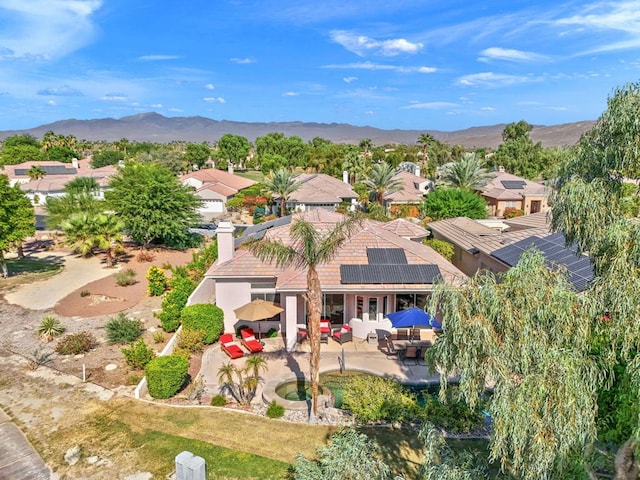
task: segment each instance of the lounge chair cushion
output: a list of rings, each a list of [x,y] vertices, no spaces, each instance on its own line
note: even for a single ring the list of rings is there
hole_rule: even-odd
[[[331,332],[331,324],[329,320],[324,320],[324,319],[320,321],[320,333],[325,333],[330,334]]]

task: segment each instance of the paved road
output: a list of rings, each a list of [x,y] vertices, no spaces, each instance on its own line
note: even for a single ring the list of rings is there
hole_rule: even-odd
[[[107,269],[101,264],[102,256],[86,258],[80,258],[75,255],[62,252],[40,252],[30,255],[40,258],[48,258],[62,262],[63,266],[62,272],[48,279],[21,286],[4,296],[7,303],[19,305],[32,310],[45,310],[53,308],[58,301],[79,288],[89,283],[113,274],[119,269]]]
[[[0,479],[23,480],[48,480],[52,477],[50,471],[43,461],[22,433],[11,421],[4,411],[0,409],[0,451]]]

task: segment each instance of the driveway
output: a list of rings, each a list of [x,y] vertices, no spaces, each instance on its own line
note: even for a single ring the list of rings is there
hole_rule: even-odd
[[[58,274],[47,279],[18,287],[4,296],[6,301],[11,304],[15,304],[31,310],[47,310],[53,308],[58,301],[79,288],[89,283],[116,273],[118,268],[106,269],[102,263],[102,257],[81,258],[76,255],[63,252],[49,252],[35,252],[29,256],[41,258],[57,258],[63,265],[63,270]]]

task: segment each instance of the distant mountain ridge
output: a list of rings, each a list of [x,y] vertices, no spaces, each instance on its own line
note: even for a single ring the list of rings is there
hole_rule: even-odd
[[[243,136],[252,141],[271,132],[280,132],[287,136],[296,135],[307,141],[320,137],[339,143],[357,144],[363,139],[371,139],[374,145],[390,144],[394,143],[414,145],[421,134],[427,133],[441,141],[452,145],[457,144],[466,148],[497,147],[502,143],[501,134],[506,124],[475,127],[457,131],[419,130],[387,130],[366,126],[355,126],[350,124],[301,122],[241,122],[212,119],[200,116],[182,117],[166,117],[152,111],[118,119],[110,118],[83,120],[70,119],[58,121],[29,129],[0,132],[0,139],[19,134],[29,134],[39,139],[48,131],[53,131],[57,134],[72,135],[81,140],[104,141],[110,142],[126,138],[132,141],[144,141],[158,143],[166,143],[177,140],[192,142],[214,142],[227,133]],[[583,121],[550,126],[534,126],[531,135],[534,141],[539,141],[546,147],[569,146],[575,144],[583,134],[594,125],[595,121]]]

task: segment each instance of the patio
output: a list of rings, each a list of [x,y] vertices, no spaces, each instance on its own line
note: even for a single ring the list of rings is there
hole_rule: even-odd
[[[392,378],[407,384],[434,383],[439,382],[439,374],[430,374],[424,365],[404,362],[397,356],[387,356],[378,349],[378,343],[369,343],[366,339],[354,338],[353,341],[342,344],[330,339],[328,343],[321,344],[320,373],[331,371],[355,370]],[[263,380],[258,389],[252,404],[260,404],[274,399],[288,410],[306,408],[303,402],[289,402],[275,395],[275,388],[284,382],[301,378],[308,378],[310,345],[308,341],[301,343],[297,352],[289,352],[285,350],[285,339],[277,337],[263,339],[264,351],[260,353],[267,361],[268,369],[262,376]],[[216,343],[207,349],[203,356],[200,373],[203,377],[207,393],[213,395],[220,393],[220,385],[218,381],[218,370],[224,364],[231,362],[242,368],[250,354],[238,359],[232,360],[221,350],[220,344]]]

